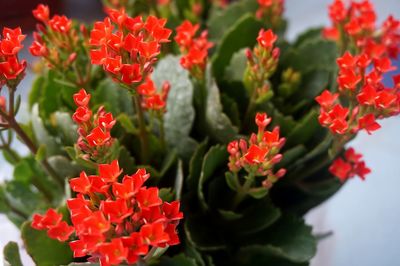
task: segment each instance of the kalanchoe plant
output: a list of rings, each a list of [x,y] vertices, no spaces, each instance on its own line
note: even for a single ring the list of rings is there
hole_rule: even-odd
[[[20,103],[17,87],[25,75],[26,61],[18,58],[24,37],[20,29],[4,28],[0,44],[0,147],[6,160],[14,166],[14,177],[0,186],[0,211],[20,228],[26,249],[36,265],[188,265],[193,266],[230,265],[307,265],[316,252],[316,240],[302,216],[338,191],[348,179],[357,176],[364,180],[370,171],[361,155],[347,145],[361,130],[371,134],[380,128],[379,119],[398,115],[400,111],[400,77],[393,76],[394,86],[388,87],[381,81],[395,70],[390,60],[397,57],[400,49],[400,21],[390,16],[380,28],[376,24],[376,14],[370,1],[335,1],[328,7],[332,25],[324,29],[314,29],[301,34],[295,42],[287,42],[285,36],[284,0],[190,1],[140,0],[136,1],[104,0],[106,18],[87,26],[62,15],[51,15],[48,6],[39,5],[32,13],[39,22],[30,51],[41,63],[28,100],[31,121],[23,125],[16,118]],[[18,248],[11,242],[5,249],[5,259],[12,265],[18,265]],[[13,147],[13,135],[29,148],[30,154],[22,157]]]

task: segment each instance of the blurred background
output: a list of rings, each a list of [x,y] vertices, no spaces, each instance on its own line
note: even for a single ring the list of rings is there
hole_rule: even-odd
[[[332,231],[332,235],[319,242],[317,255],[312,262],[311,266],[345,266],[352,265],[375,266],[393,266],[400,265],[400,258],[397,245],[400,240],[400,170],[400,117],[380,121],[382,129],[369,136],[363,133],[358,136],[350,145],[363,154],[367,164],[373,171],[364,182],[358,179],[351,180],[332,198],[306,215],[306,222],[313,226],[315,234],[324,234]],[[30,12],[40,3],[49,4],[53,13],[65,14],[69,17],[89,22],[103,17],[100,1],[96,0],[12,0],[0,0],[0,27],[6,26],[11,27],[21,26],[25,34],[29,34],[35,27],[35,22]],[[298,34],[311,27],[329,25],[327,7],[333,0],[286,0],[286,16],[289,21],[287,36],[289,40],[294,40]],[[400,0],[371,0],[375,5],[380,23],[390,14],[400,18]],[[9,240],[18,241],[22,245],[17,228],[2,215],[0,215],[0,251]],[[34,77],[28,70],[27,76],[19,87],[22,98],[26,99]],[[8,165],[0,155],[0,182],[12,176],[13,169]],[[18,119],[22,121],[28,119],[26,109],[23,104]],[[31,63],[33,59],[25,48],[21,56]],[[25,266],[34,265],[26,254],[22,254]],[[24,146],[16,144],[18,150],[22,153],[27,151]],[[30,35],[25,42],[26,48],[32,40]],[[395,63],[400,70],[400,61]],[[387,79],[387,85],[391,85],[391,80]],[[4,261],[0,252],[0,261]]]

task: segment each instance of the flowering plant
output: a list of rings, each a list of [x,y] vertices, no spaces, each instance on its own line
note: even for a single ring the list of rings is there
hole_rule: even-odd
[[[25,36],[20,28],[4,28],[0,42],[0,147],[6,160],[14,166],[14,177],[0,186],[0,211],[20,228],[25,247],[37,265],[199,265],[307,265],[316,252],[316,238],[302,216],[338,191],[342,185],[355,175],[364,180],[370,170],[357,152],[345,145],[364,129],[369,135],[380,128],[379,120],[400,113],[400,76],[393,76],[393,87],[385,87],[381,80],[395,69],[390,61],[400,54],[400,21],[390,17],[379,27],[372,4],[367,0],[361,2],[336,0],[328,7],[332,26],[305,32],[294,42],[287,42],[285,36],[284,0],[191,1],[144,1],[104,0],[106,18],[88,26],[60,15],[50,16],[49,6],[39,5],[32,13],[39,22],[29,52],[40,60],[36,65],[37,76],[28,99],[31,120],[23,125],[16,117],[21,102],[17,88],[26,73],[26,61],[18,58]],[[11,265],[21,265],[17,245],[11,241],[4,249],[5,259]],[[12,146],[14,135],[29,148],[30,154],[22,157]]]

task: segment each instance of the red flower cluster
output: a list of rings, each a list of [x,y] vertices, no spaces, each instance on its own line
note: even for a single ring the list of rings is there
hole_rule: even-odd
[[[208,33],[207,30],[202,31],[198,37],[195,36],[199,29],[199,24],[193,25],[190,21],[186,20],[180,25],[176,28],[177,34],[175,39],[183,55],[181,59],[181,64],[185,69],[189,70],[192,75],[198,79],[203,79],[206,66],[207,65],[208,49],[214,45],[207,40]]]
[[[329,170],[333,175],[337,177],[343,182],[350,178],[351,178],[357,175],[363,180],[365,180],[365,176],[372,171],[366,166],[365,162],[360,159],[362,159],[362,155],[355,152],[354,148],[350,148],[346,150],[344,155],[344,159],[340,157],[335,160],[330,167]]]
[[[329,6],[329,15],[332,22],[333,26],[324,29],[323,34],[326,38],[332,39],[343,43],[346,37],[351,39],[347,42],[354,44],[361,52],[365,53],[371,57],[381,56],[385,53],[391,57],[396,58],[400,50],[400,21],[395,19],[391,16],[389,16],[380,28],[377,28],[376,23],[377,18],[375,10],[371,2],[367,0],[361,1],[351,1],[350,5],[347,8],[343,0],[336,0]]]
[[[77,55],[79,38],[78,38],[76,30],[72,28],[72,21],[65,16],[54,15],[50,20],[50,11],[48,6],[41,4],[39,4],[36,9],[32,11],[34,17],[42,23],[37,25],[38,32],[34,32],[34,41],[29,49],[32,55],[35,56],[43,57],[47,64],[52,68],[58,68],[61,70],[68,68],[75,60]]]
[[[153,71],[153,65],[156,61],[161,49],[161,44],[168,42],[171,31],[165,27],[166,19],[159,19],[153,16],[149,16],[144,22],[141,16],[133,18],[128,16],[123,9],[119,11],[111,9],[107,9],[108,17],[105,18],[103,22],[96,22],[90,36],[90,45],[96,48],[90,51],[91,63],[100,65],[115,79],[127,85],[141,82],[143,78]]]
[[[170,85],[168,81],[164,82],[161,92],[157,92],[156,86],[150,76],[147,76],[145,80],[142,84],[138,86],[137,91],[142,97],[142,105],[144,109],[158,111],[162,113],[166,112],[166,103],[168,95],[170,89]]]
[[[274,173],[273,171],[274,165],[280,162],[282,158],[282,154],[278,153],[285,143],[285,138],[280,138],[279,133],[279,127],[275,127],[272,131],[266,131],[265,129],[271,121],[271,118],[268,118],[266,113],[257,113],[255,120],[258,127],[258,134],[253,133],[248,142],[243,139],[233,141],[228,144],[227,149],[229,155],[230,153],[228,166],[231,172],[237,173],[242,169],[249,173],[252,173],[256,176],[267,176],[263,183],[264,187],[268,188],[286,173],[285,169],[280,169]]]
[[[266,31],[263,29],[261,29],[257,38],[258,44],[254,48],[252,52],[249,48],[246,53],[248,61],[247,64],[247,68],[245,74],[245,83],[251,86],[251,91],[253,91],[253,97],[260,98],[264,95],[266,95],[270,90],[269,84],[264,81],[269,79],[269,78],[276,70],[278,63],[280,52],[279,48],[273,46],[276,42],[278,37],[270,29]]]
[[[72,117],[79,127],[78,130],[79,136],[77,144],[80,150],[85,154],[84,159],[93,159],[94,161],[98,161],[104,159],[104,154],[106,154],[109,148],[113,144],[113,140],[111,137],[110,132],[116,122],[111,113],[107,113],[104,109],[104,107],[100,107],[94,116],[89,106],[89,102],[91,97],[83,88],[78,93],[74,94],[73,99],[78,108]]]
[[[360,130],[364,129],[369,133],[380,128],[380,125],[374,120],[381,118],[392,116],[400,113],[400,95],[398,84],[391,88],[385,88],[381,81],[385,73],[394,69],[391,65],[389,58],[378,58],[372,59],[366,54],[354,56],[347,52],[345,55],[337,59],[339,70],[338,84],[340,93],[349,100],[349,107],[344,107],[340,102],[338,93],[332,93],[326,90],[321,95],[316,97],[316,101],[320,104],[321,108],[319,120],[322,125],[327,127],[335,134],[339,134],[349,136],[356,133]],[[395,84],[399,82],[399,77],[394,77]]]
[[[61,241],[67,241],[74,231],[77,238],[69,243],[75,257],[91,256],[88,261],[100,261],[100,266],[117,265],[124,262],[131,264],[136,263],[141,256],[145,256],[149,252],[149,247],[158,248],[163,248],[173,245],[179,244],[179,238],[176,230],[179,220],[183,218],[183,214],[180,210],[180,201],[175,201],[170,203],[161,201],[158,188],[144,186],[145,181],[151,176],[144,169],[140,169],[133,175],[125,175],[120,183],[118,179],[122,172],[116,160],[109,164],[100,164],[98,168],[98,175],[87,176],[85,172],[81,173],[79,177],[70,180],[71,189],[77,193],[76,197],[67,200],[67,205],[71,215],[72,226],[68,226],[65,222],[61,222],[61,216],[50,209],[45,216],[35,215],[31,226],[38,230],[48,229],[48,235]]]
[[[26,67],[26,60],[19,61],[18,57],[18,53],[23,47],[22,42],[26,36],[22,34],[21,28],[9,29],[11,28],[4,27],[0,41],[0,86],[4,84],[8,80],[13,80],[22,78],[24,71]]]
[[[256,17],[259,19],[265,18],[266,19],[270,22],[273,27],[275,27],[279,25],[282,20],[282,15],[284,11],[284,0],[258,0],[259,7],[256,13]]]
[[[62,221],[62,214],[58,214],[54,209],[48,209],[45,215],[35,214],[33,216],[31,225],[34,229],[39,230],[47,230],[47,233],[50,238],[56,239],[60,241],[67,241],[70,236],[74,231],[74,227],[70,226],[64,221]]]

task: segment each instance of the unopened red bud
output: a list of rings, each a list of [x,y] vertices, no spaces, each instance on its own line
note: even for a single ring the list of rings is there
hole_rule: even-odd
[[[282,159],[283,158],[282,154],[277,154],[272,158],[271,162],[274,164],[275,164],[279,163]]]
[[[284,176],[286,173],[286,169],[282,168],[278,170],[275,175],[277,177],[275,178],[280,178]]]
[[[83,24],[80,25],[80,30],[82,34],[84,37],[84,38],[88,38],[90,37],[86,26]]]
[[[242,153],[247,153],[248,147],[246,141],[242,139],[240,139],[239,144],[240,149]]]
[[[41,33],[46,34],[47,32],[47,31],[46,27],[42,24],[36,24],[36,28],[38,32],[43,32]]]
[[[252,52],[248,47],[245,52],[247,58],[250,63],[250,64],[254,64],[253,54]]]
[[[69,62],[67,63],[72,63],[76,60],[77,56],[77,53],[73,52],[75,53],[70,54],[67,61]]]
[[[277,46],[276,48],[274,48],[272,52],[272,56],[274,59],[278,59],[280,55],[280,50]]]
[[[250,143],[252,144],[256,144],[258,141],[257,135],[253,133],[252,134],[250,138]]]
[[[262,182],[262,186],[267,189],[270,189],[272,186],[271,180],[270,182],[268,179],[266,179]]]
[[[279,138],[278,147],[280,150],[284,145],[286,142],[286,138],[281,138],[280,140]]]

